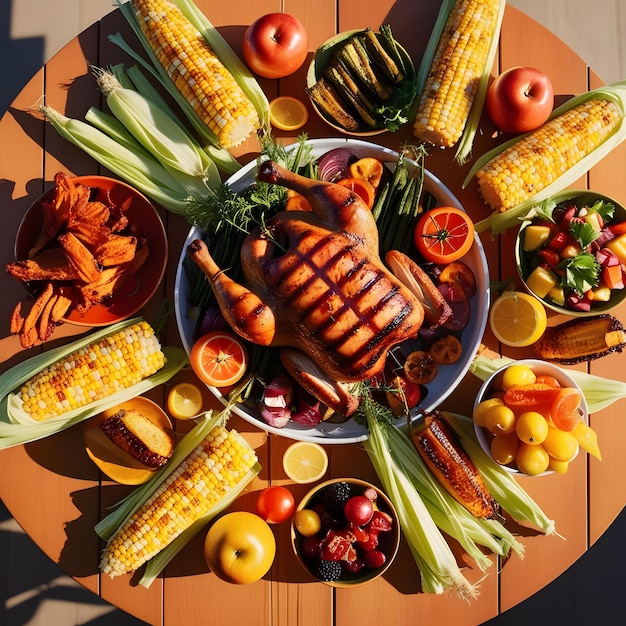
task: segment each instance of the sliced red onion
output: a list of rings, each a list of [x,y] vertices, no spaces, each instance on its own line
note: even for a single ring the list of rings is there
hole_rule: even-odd
[[[283,428],[290,421],[292,416],[291,411],[288,407],[271,407],[261,403],[261,416],[268,425],[275,428]]]
[[[352,152],[346,148],[336,148],[326,153],[319,158],[317,162],[320,179],[326,181],[333,182],[349,176],[349,165],[353,162],[355,158]]]
[[[264,401],[269,398],[274,398],[282,395],[285,399],[285,404],[289,404],[293,398],[293,383],[291,379],[286,376],[277,376],[264,389],[263,397]]]
[[[199,329],[199,337],[213,331],[226,329],[227,323],[218,306],[211,306],[206,310]]]
[[[292,420],[297,423],[304,426],[313,427],[321,423],[322,417],[319,408],[321,402],[318,401],[309,394],[302,390],[297,390],[297,408],[292,415]]]

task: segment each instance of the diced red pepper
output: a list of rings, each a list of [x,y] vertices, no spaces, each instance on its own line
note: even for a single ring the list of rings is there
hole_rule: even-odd
[[[613,234],[617,236],[618,235],[625,234],[626,232],[626,221],[621,221],[623,222],[618,222],[610,224],[609,224],[608,228]]]
[[[537,251],[538,255],[546,265],[549,268],[553,270],[556,269],[561,260],[558,252],[550,247],[545,247],[547,248],[542,248]]]
[[[569,234],[565,231],[558,231],[552,238],[549,243],[549,247],[558,252],[564,248],[567,244],[569,240]]]
[[[342,560],[352,545],[348,539],[332,530],[329,530],[321,545],[320,554],[321,558],[325,560],[334,561]]]

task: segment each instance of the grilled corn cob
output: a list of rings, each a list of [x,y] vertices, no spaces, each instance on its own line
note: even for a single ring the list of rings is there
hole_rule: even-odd
[[[501,0],[458,0],[452,8],[437,47],[419,102],[413,125],[414,137],[439,147],[453,147],[461,137],[470,114],[482,78],[485,73],[492,42],[499,32],[499,12]]]
[[[538,129],[523,137],[484,165],[476,174],[482,196],[492,209],[502,212],[517,206],[549,185],[593,151],[614,133],[623,118],[622,110],[616,102],[606,99],[592,99],[553,118]]]
[[[616,351],[621,352],[626,344],[626,332],[620,322],[608,313],[596,316],[571,320],[547,329],[534,347],[534,351],[539,358],[558,362],[562,364],[573,364],[596,359]]]
[[[202,441],[162,483],[109,540],[101,558],[100,570],[112,577],[136,570],[166,547],[193,524],[205,515],[231,490],[246,477],[257,462],[255,452],[235,430],[230,431],[216,425]]]
[[[37,421],[44,421],[101,399],[130,386],[152,375],[164,366],[165,358],[158,340],[148,322],[140,321],[118,331],[75,352],[45,368],[22,385],[19,395],[22,403],[22,409]]]
[[[429,469],[442,485],[456,500],[476,517],[484,519],[494,518],[499,513],[499,506],[488,490],[481,475],[461,444],[456,433],[449,425],[440,413],[435,411],[426,415],[425,421],[426,427],[422,430],[412,430],[411,437],[415,447]]]
[[[223,148],[231,148],[242,142],[260,127],[259,116],[251,101],[199,32],[185,16],[175,3],[169,0],[131,0],[140,27],[158,60],[200,117],[215,134]]]

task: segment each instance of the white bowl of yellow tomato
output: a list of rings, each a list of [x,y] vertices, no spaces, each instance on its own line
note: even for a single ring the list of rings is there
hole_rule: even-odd
[[[533,476],[541,476],[553,473],[564,474],[577,456],[581,447],[599,457],[596,435],[588,425],[588,407],[583,393],[578,385],[565,370],[551,363],[533,359],[527,359],[514,362],[500,369],[484,382],[477,395],[473,409],[474,428],[479,442],[485,452],[496,462],[510,472]]]

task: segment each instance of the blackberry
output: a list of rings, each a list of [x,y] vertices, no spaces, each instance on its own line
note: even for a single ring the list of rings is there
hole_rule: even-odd
[[[323,503],[327,510],[334,514],[343,513],[343,508],[350,496],[350,485],[346,482],[337,482],[330,485],[324,490],[323,499]]]
[[[330,582],[338,580],[342,573],[342,565],[337,561],[332,561],[321,559],[317,559],[313,564],[311,570],[314,576],[323,581]]]

